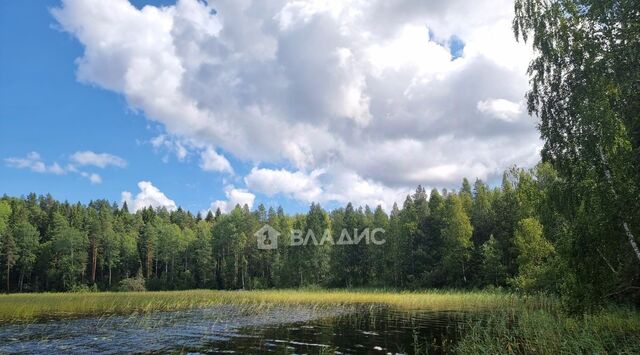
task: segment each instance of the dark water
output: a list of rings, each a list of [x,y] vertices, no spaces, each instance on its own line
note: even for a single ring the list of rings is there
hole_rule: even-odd
[[[213,342],[205,346],[187,349],[197,353],[213,353],[220,351],[247,353],[307,353],[311,354],[322,353],[370,354],[405,353],[410,354],[421,353],[438,354],[451,352],[453,346],[459,335],[460,328],[470,317],[460,312],[435,312],[415,311],[411,312],[399,311],[385,308],[361,309],[353,313],[333,317],[328,319],[253,327],[247,327],[240,329],[237,336],[225,342]]]
[[[0,326],[0,353],[63,353],[67,354],[110,353],[233,353],[327,354],[342,353],[348,354],[425,353],[449,353],[459,335],[459,328],[469,320],[469,316],[459,312],[400,311],[385,307],[357,307],[323,310],[301,307],[288,307],[261,311],[257,314],[249,314],[234,306],[221,306],[213,308],[174,312],[163,312],[141,315],[50,321],[42,323]]]

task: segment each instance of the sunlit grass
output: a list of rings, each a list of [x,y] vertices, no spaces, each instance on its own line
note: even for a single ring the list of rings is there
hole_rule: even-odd
[[[117,314],[147,313],[154,311],[170,311],[226,304],[242,306],[243,311],[252,312],[276,306],[289,305],[303,305],[317,307],[328,307],[361,304],[380,304],[405,309],[440,310],[472,310],[529,308],[534,309],[555,307],[555,300],[543,296],[527,297],[508,293],[490,292],[435,291],[411,292],[398,292],[370,290],[355,291],[343,290],[276,290],[242,291],[190,290],[188,291],[131,292],[69,293],[45,293],[0,295],[0,322],[16,322],[42,319]]]

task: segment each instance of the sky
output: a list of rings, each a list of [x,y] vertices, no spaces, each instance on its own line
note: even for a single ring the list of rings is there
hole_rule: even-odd
[[[228,210],[237,204],[282,206],[289,212],[304,212],[312,201],[330,209],[350,203],[391,208],[394,202],[400,203],[419,184],[427,188],[458,189],[463,177],[497,183],[504,170],[512,166],[531,167],[539,160],[540,143],[536,119],[527,115],[524,98],[528,83],[526,69],[532,50],[515,40],[511,30],[513,3],[507,0],[441,1],[398,0],[338,1],[233,0],[227,1],[29,0],[0,2],[0,193],[17,196],[33,192],[72,202],[104,198],[138,209],[147,206],[174,208],[180,206],[191,211]]]

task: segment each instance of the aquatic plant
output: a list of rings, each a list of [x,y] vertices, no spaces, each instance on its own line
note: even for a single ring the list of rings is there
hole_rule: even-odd
[[[0,322],[12,322],[29,321],[38,319],[142,313],[157,311],[169,311],[196,308],[222,304],[240,305],[245,312],[259,312],[260,310],[289,305],[309,305],[320,308],[361,304],[382,304],[408,310],[414,309],[443,310],[479,310],[524,308],[533,309],[555,307],[556,300],[542,296],[522,296],[510,293],[473,291],[444,291],[440,290],[391,292],[384,290],[316,290],[312,291],[291,289],[286,290],[236,291],[199,290],[179,291],[143,292],[59,293],[17,294],[0,295]]]
[[[456,346],[456,352],[466,354],[496,354],[500,353],[519,354],[581,354],[592,353],[596,354],[616,353],[625,354],[640,353],[640,316],[636,310],[616,307],[604,309],[595,313],[572,317],[560,312],[554,312],[542,309],[537,310],[523,309],[516,312],[500,312],[494,313],[484,319],[473,321],[469,326],[461,329],[463,336]]]

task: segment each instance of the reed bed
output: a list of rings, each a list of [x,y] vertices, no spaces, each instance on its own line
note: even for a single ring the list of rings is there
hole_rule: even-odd
[[[515,315],[502,312],[493,313],[486,318],[473,323],[463,329],[463,336],[456,346],[456,352],[463,354],[634,354],[640,353],[640,316],[636,309],[611,307],[595,313],[571,317],[565,314],[542,309],[538,310],[527,309],[519,310]]]
[[[144,321],[152,311],[171,311],[231,305],[244,314],[257,314],[274,308],[300,306],[325,314],[328,310],[349,309],[357,321],[358,312],[352,310],[370,310],[366,314],[377,314],[373,310],[380,306],[389,307],[410,313],[414,311],[463,311],[480,317],[470,317],[468,324],[460,326],[460,340],[449,348],[456,353],[493,354],[499,353],[516,354],[625,353],[640,353],[640,316],[637,310],[629,308],[608,308],[596,313],[572,317],[565,314],[556,298],[541,295],[528,296],[496,291],[454,291],[432,290],[424,291],[292,289],[285,290],[229,291],[205,290],[146,292],[52,293],[18,294],[0,295],[0,323],[26,323],[49,319],[73,318],[90,316],[108,319],[113,315],[131,315],[136,322]]]
[[[303,305],[318,308],[364,304],[380,304],[408,310],[450,310],[461,311],[501,309],[503,310],[556,308],[555,299],[541,296],[519,296],[512,293],[473,291],[442,291],[438,290],[417,292],[396,292],[380,290],[301,290],[286,290],[232,291],[204,290],[147,292],[52,293],[16,294],[0,295],[0,323],[31,321],[55,318],[110,315],[115,314],[137,314],[158,311],[171,311],[195,308],[201,308],[224,304],[236,305],[246,312],[259,312],[260,310],[289,305]]]

